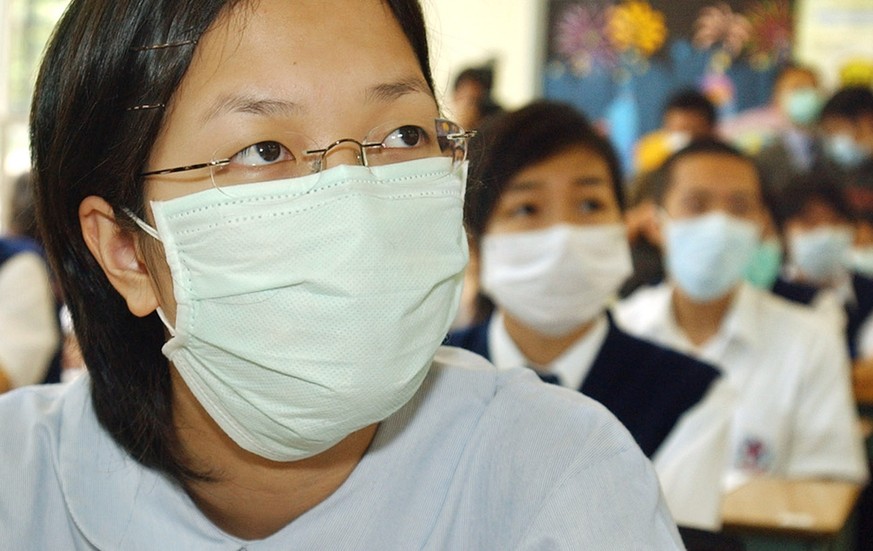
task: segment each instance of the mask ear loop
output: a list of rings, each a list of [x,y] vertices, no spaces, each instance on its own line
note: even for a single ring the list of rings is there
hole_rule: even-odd
[[[176,337],[176,332],[174,328],[170,323],[163,309],[159,306],[156,310],[156,312],[161,321],[172,337]]]
[[[148,224],[126,207],[122,207],[122,211],[136,223],[136,225],[146,233],[161,243],[161,240],[156,229]],[[162,308],[158,305],[156,312],[161,321],[172,337],[176,337],[176,332]]]
[[[136,225],[143,231],[155,239],[160,242],[162,241],[156,229],[151,226],[140,218],[134,213],[126,207],[121,207],[122,211],[129,217],[133,220]]]

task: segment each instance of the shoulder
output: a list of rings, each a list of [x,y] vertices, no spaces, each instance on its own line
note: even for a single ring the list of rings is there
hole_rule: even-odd
[[[661,323],[667,317],[671,292],[670,286],[666,283],[661,283],[656,285],[638,288],[630,295],[614,304],[611,310],[618,325],[622,327],[630,328],[635,334],[644,328]]]
[[[456,348],[442,347],[436,356],[435,365],[442,385],[449,383],[453,397],[475,397],[481,406],[475,437],[471,439],[470,445],[480,449],[480,453],[490,453],[512,441],[516,461],[523,457],[529,460],[532,468],[540,469],[538,455],[542,449],[549,449],[552,466],[561,457],[569,464],[580,460],[592,462],[604,461],[629,449],[637,450],[636,445],[622,425],[599,403],[573,390],[543,383],[528,369],[498,370],[480,356]]]
[[[19,534],[22,541],[37,542],[39,537],[53,538],[55,533],[68,523],[58,468],[61,461],[61,444],[64,423],[75,424],[77,420],[69,411],[70,393],[87,392],[87,388],[78,389],[63,385],[40,385],[20,388],[3,395],[0,399],[0,458],[0,519],[0,532],[7,536]],[[43,512],[39,515],[32,515],[36,510]],[[76,448],[84,453],[86,448]]]

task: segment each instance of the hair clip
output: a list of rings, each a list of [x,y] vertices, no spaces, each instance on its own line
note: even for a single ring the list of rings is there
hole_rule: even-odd
[[[165,107],[165,103],[158,103],[154,104],[143,104],[130,107],[126,108],[126,111],[136,111],[154,109],[161,109]]]
[[[189,45],[196,45],[198,41],[197,39],[188,39],[177,42],[171,42],[167,43],[143,46],[136,46],[131,48],[131,50],[136,51],[147,51],[164,49],[184,46]]]

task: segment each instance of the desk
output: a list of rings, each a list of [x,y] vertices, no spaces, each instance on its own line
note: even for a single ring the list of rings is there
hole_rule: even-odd
[[[780,550],[827,550],[852,549],[850,543],[852,535],[847,527],[861,489],[858,485],[847,482],[812,480],[787,480],[762,477],[755,479],[726,495],[723,505],[723,532],[743,537],[749,551]]]

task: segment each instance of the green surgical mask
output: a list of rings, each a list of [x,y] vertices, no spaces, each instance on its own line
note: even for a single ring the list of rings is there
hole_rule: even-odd
[[[758,246],[744,273],[745,280],[757,287],[763,289],[771,289],[778,276],[782,264],[783,254],[780,242],[774,238],[769,238],[761,241]]]

